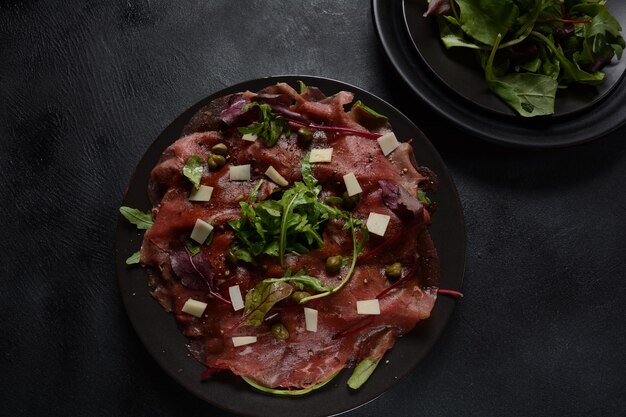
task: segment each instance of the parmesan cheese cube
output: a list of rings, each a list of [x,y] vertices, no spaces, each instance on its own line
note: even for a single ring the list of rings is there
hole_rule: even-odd
[[[229,292],[230,298],[234,311],[237,311],[244,308],[244,304],[242,296],[239,285],[229,286]]]
[[[202,185],[197,189],[192,190],[191,195],[190,193],[189,201],[200,202],[206,202],[210,201],[213,191],[213,187],[209,186]]]
[[[257,136],[257,135],[247,133],[242,136],[242,140],[252,142],[256,141],[258,137]]]
[[[333,148],[325,148],[323,149],[312,149],[310,153],[309,161],[312,163],[327,162],[331,162],[332,158]]]
[[[313,332],[317,332],[318,312],[317,310],[305,307],[304,309],[306,330],[309,331]]]
[[[289,185],[288,181],[272,166],[271,166],[266,170],[265,175],[268,177],[274,182],[278,185],[282,187],[285,187]]]
[[[191,233],[190,238],[197,242],[197,243],[202,244],[205,242],[209,235],[213,230],[213,226],[210,224],[200,219],[197,219],[194,228]]]
[[[236,337],[232,337],[233,344],[235,347],[256,343],[257,341],[257,337],[255,336],[240,336]]]
[[[400,144],[393,132],[388,132],[382,136],[377,139],[382,151],[385,156],[389,155],[392,151],[396,149]]]
[[[343,176],[344,181],[348,195],[351,197],[362,192],[362,190],[354,173],[350,173]]]
[[[229,169],[229,175],[231,181],[246,181],[250,180],[251,176],[250,164],[244,164],[246,165],[232,166]]]
[[[189,298],[185,303],[182,309],[182,312],[192,315],[199,318],[203,315],[207,305],[206,303]]]
[[[380,236],[384,236],[387,227],[390,220],[390,216],[377,213],[371,212],[368,217],[366,224],[368,231],[372,233]]]
[[[369,300],[365,300],[357,301],[357,313],[364,315],[380,315],[380,305],[378,299],[373,299]]]

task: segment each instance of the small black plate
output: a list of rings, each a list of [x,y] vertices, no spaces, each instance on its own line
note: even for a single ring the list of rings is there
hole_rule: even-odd
[[[465,48],[454,48],[448,51],[440,40],[436,16],[424,17],[423,13],[427,10],[427,0],[404,0],[403,5],[405,26],[416,49],[423,61],[438,78],[452,90],[474,104],[503,115],[514,117],[521,117],[487,88],[483,72],[473,52]],[[611,93],[623,76],[626,68],[626,58],[619,60],[615,57],[611,64],[603,69],[606,75],[605,81],[598,86],[578,85],[558,90],[555,105],[555,113],[548,117],[571,115],[591,107]],[[619,22],[626,22],[626,3],[617,1],[608,2],[612,14]]]
[[[497,144],[520,147],[537,148],[551,148],[575,145],[599,138],[613,131],[626,122],[626,76],[619,79],[612,91],[601,100],[581,111],[557,117],[525,118],[501,114],[477,105],[453,92],[424,62],[416,50],[406,28],[402,0],[372,0],[372,10],[375,27],[384,50],[391,64],[411,90],[422,100],[442,116],[470,134]]]
[[[309,395],[298,398],[286,398],[270,396],[256,391],[241,380],[228,372],[222,372],[201,383],[199,376],[206,368],[189,356],[186,347],[187,341],[177,327],[174,316],[165,312],[148,293],[146,272],[138,267],[127,267],[124,260],[141,246],[142,236],[120,216],[117,226],[116,257],[118,280],[124,304],[130,319],[143,344],[161,367],[182,386],[202,399],[216,406],[238,414],[254,416],[297,416],[302,417],[335,415],[358,407],[378,397],[412,370],[426,355],[442,332],[454,309],[455,301],[447,297],[439,297],[430,318],[404,337],[388,352],[370,380],[357,392],[350,391],[346,384],[351,372],[343,370],[331,383]],[[430,168],[440,177],[440,189],[433,197],[439,206],[430,230],[441,260],[441,288],[461,290],[465,258],[465,232],[461,205],[456,188],[441,158],[434,147],[416,126],[395,108],[373,95],[356,87],[335,80],[306,76],[278,76],[252,80],[226,88],[207,97],[183,113],[164,130],[143,156],[128,186],[123,204],[145,210],[151,208],[146,194],[149,175],[165,148],[179,138],[183,127],[198,109],[217,97],[245,90],[255,91],[283,80],[295,86],[298,79],[309,85],[316,86],[329,95],[342,90],[353,91],[356,99],[362,100],[377,111],[388,116],[397,136],[404,139],[413,138],[413,145],[418,162]]]

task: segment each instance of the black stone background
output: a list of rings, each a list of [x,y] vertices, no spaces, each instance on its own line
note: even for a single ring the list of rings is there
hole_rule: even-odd
[[[534,151],[504,149],[472,139],[436,115],[411,95],[388,64],[373,28],[369,0],[253,1],[216,0],[6,1],[0,2],[0,367],[0,408],[2,416],[228,416],[183,390],[155,364],[137,338],[122,307],[114,269],[114,241],[118,206],[134,168],[151,142],[181,112],[205,96],[224,87],[247,79],[280,74],[306,74],[335,78],[366,89],[397,106],[420,126],[441,152],[457,184],[464,207],[468,237],[468,252],[463,299],[436,347],[411,375],[377,400],[349,414],[353,416],[626,416],[626,148],[624,144],[626,127],[589,144],[566,149]]]

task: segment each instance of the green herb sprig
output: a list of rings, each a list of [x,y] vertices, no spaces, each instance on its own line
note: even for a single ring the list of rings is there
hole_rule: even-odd
[[[237,238],[237,242],[232,249],[233,253],[239,260],[254,264],[257,257],[264,255],[277,256],[283,266],[286,253],[302,254],[321,247],[323,243],[321,232],[324,225],[331,219],[349,220],[349,213],[339,208],[323,202],[319,197],[321,189],[312,173],[312,169],[307,155],[303,160],[301,169],[303,182],[295,182],[293,186],[276,197],[257,202],[255,193],[250,195],[247,200],[240,201],[241,213],[240,218],[229,221],[229,225],[234,231]]]
[[[125,206],[120,206],[119,211],[125,219],[135,226],[140,230],[150,230],[154,223],[152,216],[151,211],[143,212],[137,209]],[[140,263],[140,251],[137,251],[128,257],[125,261],[127,265],[132,265]]]
[[[266,146],[271,147],[275,146],[282,135],[288,136],[292,133],[289,128],[287,120],[283,117],[274,113],[270,105],[266,104],[261,104],[257,102],[251,102],[242,107],[242,112],[246,112],[252,108],[257,107],[260,111],[260,116],[258,121],[246,127],[241,127],[237,130],[244,134],[253,134],[262,139]]]

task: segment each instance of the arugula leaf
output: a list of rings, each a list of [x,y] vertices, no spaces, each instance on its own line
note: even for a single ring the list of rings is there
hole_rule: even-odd
[[[138,264],[140,261],[140,251],[137,251],[127,258],[125,262],[126,262],[127,265]]]
[[[123,206],[118,209],[124,218],[141,230],[150,230],[153,224],[153,221],[151,211],[145,212],[145,213],[137,209],[125,206]]]
[[[195,188],[199,188],[200,182],[204,171],[203,162],[202,158],[198,155],[194,155],[189,157],[183,167],[183,175],[191,181]]]
[[[299,290],[308,289],[319,292],[329,291],[330,289],[327,285],[317,278],[312,276],[306,275],[303,270],[298,272],[295,276],[289,276],[289,270],[285,275],[285,277],[281,278],[272,278],[263,280],[269,282],[286,282],[294,284]]]
[[[303,304],[311,300],[322,298],[333,294],[341,290],[347,283],[350,279],[354,271],[358,255],[363,251],[363,247],[368,238],[368,233],[366,228],[361,220],[355,218],[350,215],[349,219],[344,227],[349,227],[351,230],[353,242],[353,253],[351,265],[346,275],[338,286],[321,293],[302,298],[298,303]],[[360,227],[362,234],[361,238],[359,239],[356,232],[357,227]]]
[[[367,358],[357,364],[352,374],[348,380],[347,385],[352,389],[356,390],[360,388],[369,378],[373,373],[377,366],[380,360],[374,360]]]
[[[195,256],[200,252],[201,248],[201,244],[197,243],[198,242],[191,240],[193,239],[186,239],[184,243],[191,256]],[[210,237],[213,238],[211,237],[215,234],[211,233]]]
[[[304,156],[301,162],[301,172],[304,183],[309,187],[313,187],[317,185],[318,181],[313,174],[312,169],[312,165],[310,161],[310,152],[307,152]]]
[[[322,229],[330,219],[349,219],[349,213],[337,207],[332,206],[320,200],[321,189],[312,173],[312,168],[307,156],[302,162],[302,170],[303,182],[295,182],[291,188],[270,198],[252,204],[246,201],[240,201],[241,217],[227,222],[234,231],[238,241],[232,250],[238,259],[247,262],[254,263],[254,259],[261,255],[278,256],[282,265],[286,253],[302,254],[323,246],[323,239],[321,233]]]
[[[431,204],[431,202],[430,198],[426,195],[425,191],[418,189],[418,199],[422,204],[429,205]]]
[[[303,81],[299,80],[297,81],[299,88],[299,93],[302,94],[306,91],[307,87],[306,85]]]
[[[241,325],[256,326],[261,325],[268,311],[278,302],[289,297],[293,292],[293,287],[285,282],[270,282],[264,279],[246,294],[245,303],[244,315],[245,320]]]
[[[288,126],[287,119],[272,112],[271,106],[265,103],[261,104],[257,102],[252,102],[245,105],[242,109],[244,113],[254,107],[258,107],[260,111],[260,120],[246,127],[241,127],[237,130],[244,134],[254,134],[261,138],[268,147],[274,147],[282,135],[289,136],[291,132]]]

